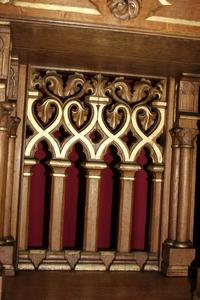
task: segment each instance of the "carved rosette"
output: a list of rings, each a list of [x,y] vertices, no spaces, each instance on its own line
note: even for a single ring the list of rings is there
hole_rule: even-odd
[[[116,145],[123,161],[128,162],[133,162],[140,151],[144,146],[148,147],[152,155],[153,161],[162,163],[162,148],[156,141],[162,132],[164,124],[166,104],[164,94],[164,81],[160,80],[152,80],[143,78],[107,77],[100,74],[96,75],[89,75],[76,73],[72,74],[68,74],[54,71],[38,72],[33,71],[30,91],[28,103],[28,118],[27,122],[34,134],[27,139],[26,154],[27,158],[31,156],[35,145],[40,141],[42,137],[46,140],[53,152],[54,158],[65,158],[71,146],[77,142],[81,142],[87,153],[89,159],[97,160],[102,158],[107,148],[113,143]],[[61,125],[67,134],[65,139],[60,142],[54,133],[58,131]],[[126,143],[123,139],[126,135],[134,137],[134,141],[130,143]]]
[[[112,14],[117,18],[123,20],[127,20],[132,19],[137,17],[140,11],[141,5],[142,0],[108,0],[107,3],[108,6]]]

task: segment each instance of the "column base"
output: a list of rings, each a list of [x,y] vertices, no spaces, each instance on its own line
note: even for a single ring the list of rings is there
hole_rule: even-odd
[[[111,265],[109,270],[112,271],[140,271],[140,266],[137,264],[135,256],[133,253],[122,253],[118,252],[117,254],[116,252],[115,258]]]
[[[106,271],[106,267],[103,262],[101,258],[101,256],[99,252],[81,252],[81,255],[79,260],[75,267],[75,270],[80,271]]]
[[[4,268],[4,272],[5,276],[14,276],[15,274],[15,264],[14,260],[15,256],[15,242],[10,243],[6,243],[6,241],[4,245],[0,245],[0,260]]]
[[[158,255],[154,253],[150,253],[149,252],[148,257],[145,264],[143,268],[144,271],[159,271],[159,264]]]
[[[163,248],[162,257],[163,258],[161,270],[166,276],[173,277],[177,276],[182,277],[187,277],[188,275],[188,269],[195,257],[195,249],[193,248],[178,248],[170,247],[169,245],[163,244]]]
[[[67,260],[66,261],[64,250],[63,252],[49,251],[48,251],[45,258],[42,261],[38,267],[38,270],[48,270],[61,271],[59,270],[66,271],[70,271],[71,269],[71,268]]]
[[[19,252],[17,268],[19,270],[26,270],[24,271],[31,270],[35,270],[35,267],[30,257],[29,256],[29,251],[21,251]]]

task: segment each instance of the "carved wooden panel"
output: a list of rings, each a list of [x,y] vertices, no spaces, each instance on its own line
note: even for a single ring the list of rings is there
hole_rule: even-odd
[[[87,159],[92,160],[101,160],[104,154],[109,145],[115,144],[119,151],[122,161],[127,162],[134,162],[141,149],[145,146],[150,150],[152,157],[154,163],[163,163],[162,150],[160,146],[156,141],[161,134],[164,126],[166,105],[165,98],[165,81],[151,80],[142,78],[138,79],[128,79],[120,77],[116,78],[109,78],[99,75],[90,76],[76,73],[65,76],[56,72],[48,71],[45,74],[37,72],[32,74],[32,91],[29,92],[28,99],[28,124],[34,132],[32,136],[28,139],[25,152],[25,157],[30,157],[33,155],[34,145],[44,138],[48,143],[53,153],[53,157],[57,159],[63,159],[66,157],[73,145],[79,141],[83,144],[87,154]],[[62,124],[69,135],[69,136],[63,144],[59,144],[53,134]],[[135,138],[134,144],[129,148],[122,139],[130,130]],[[92,133],[99,138],[91,138],[91,133]]]

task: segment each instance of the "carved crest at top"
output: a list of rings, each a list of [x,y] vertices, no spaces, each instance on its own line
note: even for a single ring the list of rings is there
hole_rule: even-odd
[[[141,0],[108,0],[107,3],[108,6],[115,17],[120,19],[123,20],[127,20],[132,19],[137,17],[140,11],[141,5]]]

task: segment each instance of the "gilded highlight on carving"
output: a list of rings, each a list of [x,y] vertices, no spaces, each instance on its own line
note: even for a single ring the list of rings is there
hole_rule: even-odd
[[[52,71],[40,72],[33,72],[31,85],[33,89],[29,91],[28,104],[28,119],[27,124],[31,129],[33,133],[27,140],[25,153],[26,157],[32,157],[35,145],[42,139],[45,139],[53,151],[54,158],[61,159],[66,158],[72,147],[75,143],[80,142],[86,151],[88,159],[95,160],[101,160],[109,145],[114,144],[117,148],[123,162],[134,162],[143,146],[149,148],[154,162],[163,163],[162,148],[157,142],[158,137],[162,134],[164,124],[166,105],[164,94],[164,81],[147,79],[143,78],[105,77],[100,74],[92,76],[77,73],[69,74]],[[61,142],[57,140],[54,133],[60,128],[61,125],[67,133],[66,138]],[[129,147],[123,138],[128,134],[133,136],[133,142]]]

